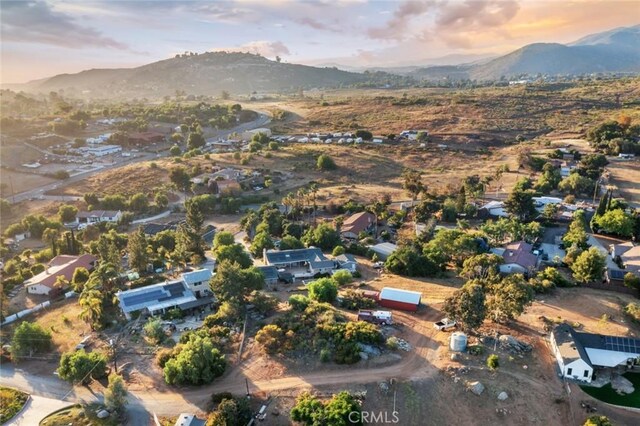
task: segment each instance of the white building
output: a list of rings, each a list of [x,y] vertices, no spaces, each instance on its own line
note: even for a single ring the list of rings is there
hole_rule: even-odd
[[[552,331],[550,338],[552,349],[561,372],[562,377],[585,382],[592,382],[594,370],[598,368],[613,368],[621,366],[631,368],[640,357],[640,339],[578,332],[567,324],[561,324]]]
[[[185,283],[190,290],[198,297],[202,297],[210,291],[209,281],[213,275],[210,269],[201,269],[190,272],[182,273],[182,278]]]
[[[80,225],[85,227],[89,225],[101,222],[108,222],[117,223],[122,216],[122,211],[97,210],[87,212],[85,211],[77,212],[75,224]]]
[[[122,151],[122,147],[118,145],[97,145],[99,146],[93,145],[95,146],[83,147],[77,149],[85,155],[90,156],[99,157],[114,154]]]

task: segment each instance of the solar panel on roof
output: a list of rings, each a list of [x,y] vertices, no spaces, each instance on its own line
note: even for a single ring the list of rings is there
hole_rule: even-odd
[[[610,278],[615,279],[624,279],[624,271],[620,270],[612,269],[614,270],[609,270],[609,274]]]
[[[140,294],[136,294],[124,297],[123,300],[124,304],[130,306],[135,305],[153,300],[155,300],[164,295],[164,291],[157,289],[144,293]]]

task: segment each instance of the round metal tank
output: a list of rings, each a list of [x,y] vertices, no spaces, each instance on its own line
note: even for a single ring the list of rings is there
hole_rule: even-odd
[[[466,334],[459,332],[455,332],[451,334],[450,343],[450,350],[458,352],[462,352],[466,350],[468,340]]]

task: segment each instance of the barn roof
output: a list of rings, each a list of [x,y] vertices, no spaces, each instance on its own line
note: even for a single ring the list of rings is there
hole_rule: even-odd
[[[386,287],[381,290],[380,295],[380,300],[386,300],[395,301],[413,304],[417,305],[420,304],[421,297],[422,293],[418,292],[387,287]]]

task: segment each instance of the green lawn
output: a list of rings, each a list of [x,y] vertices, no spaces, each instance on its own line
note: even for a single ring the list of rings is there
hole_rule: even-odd
[[[102,406],[98,404],[92,404],[84,406],[80,404],[74,405],[55,412],[43,419],[40,423],[41,426],[117,426],[121,423],[113,416],[106,419],[98,419],[96,414]]]
[[[22,392],[17,390],[0,386],[0,424],[7,422],[17,414],[22,409],[28,398],[28,394]]]
[[[640,408],[640,373],[625,373],[623,376],[634,384],[635,391],[629,395],[620,395],[612,389],[610,383],[600,388],[585,386],[581,386],[583,391],[593,397],[604,402],[616,405]]]

